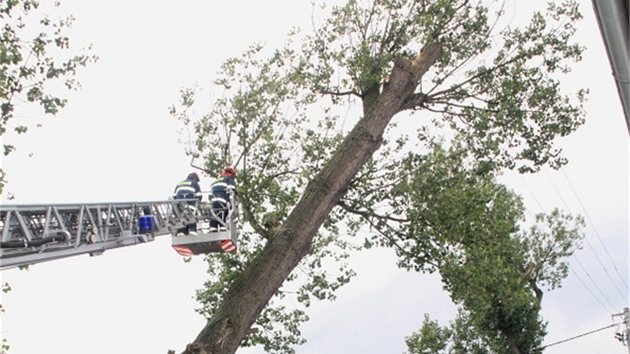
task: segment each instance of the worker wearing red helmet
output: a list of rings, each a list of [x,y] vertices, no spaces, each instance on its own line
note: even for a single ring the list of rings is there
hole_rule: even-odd
[[[226,166],[222,171],[219,178],[212,183],[210,201],[215,214],[225,223],[227,217],[229,196],[231,193],[235,193],[236,183],[236,169],[231,166]],[[223,226],[218,220],[211,220],[210,225],[211,229],[218,229]]]
[[[174,192],[174,199],[188,199],[190,200],[186,203],[190,205],[194,205],[197,203],[194,199],[201,200],[201,189],[199,184],[200,180],[199,175],[195,172],[191,172],[184,181],[179,182],[176,186]],[[178,233],[183,233],[187,235],[192,232],[196,234],[197,228],[197,223],[187,224],[184,228],[178,230]]]

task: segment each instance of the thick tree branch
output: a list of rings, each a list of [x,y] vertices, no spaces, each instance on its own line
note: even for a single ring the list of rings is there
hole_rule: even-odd
[[[398,223],[411,222],[407,219],[394,218],[378,214],[372,211],[358,210],[346,204],[341,200],[338,205],[347,212],[359,216],[365,220],[371,228],[373,228],[380,235],[391,243],[392,246],[398,250],[399,254],[403,254],[410,258],[415,258],[418,254],[413,254],[399,244],[398,240],[404,240],[407,235],[404,233],[394,229],[387,222],[384,224],[386,229],[391,233],[398,237],[398,239],[396,239],[388,233],[381,229],[382,228],[371,219],[375,218],[379,220],[392,221]],[[438,264],[429,260],[425,260],[425,263],[437,268]],[[423,221],[426,226],[430,226],[424,219]]]
[[[411,109],[422,108],[424,107],[428,97],[426,94],[422,93],[417,93],[415,94],[410,96],[403,107],[403,110]]]
[[[346,91],[342,92],[336,91],[327,91],[323,90],[325,91],[320,91],[321,94],[325,94],[329,95],[340,96],[355,95],[353,96],[361,97],[361,94],[355,91]]]
[[[441,54],[441,45],[434,43],[427,45],[414,62],[404,59],[396,60],[392,73],[390,84],[385,87],[378,98],[340,145],[320,171],[308,184],[299,202],[260,252],[231,283],[221,303],[216,306],[214,313],[197,337],[195,342],[203,343],[204,347],[213,354],[233,354],[266,305],[303,258],[310,252],[312,241],[325,219],[345,194],[351,181],[381,145],[384,132],[394,115],[401,111],[406,97],[413,94],[422,75],[437,61]]]
[[[249,199],[245,196],[238,195],[239,202],[242,207],[243,212],[245,221],[253,228],[255,232],[262,236],[263,238],[267,239],[269,238],[269,234],[266,229],[261,226],[255,218],[251,210],[250,203]]]
[[[523,59],[527,58],[527,55],[523,54],[522,55],[518,55],[512,58],[494,66],[481,71],[458,84],[450,87],[444,90],[429,94],[429,98],[434,99],[440,96],[458,89],[465,86],[469,84],[473,81],[483,76],[491,73],[498,69],[509,65]]]
[[[387,221],[391,221],[399,223],[409,222],[409,219],[396,218],[389,216],[381,215],[371,211],[363,210],[359,210],[354,208],[347,204],[343,201],[339,201],[338,205],[344,210],[349,213],[361,216],[364,219],[369,222],[373,227],[374,225],[370,220],[374,218]]]
[[[414,76],[415,83],[418,83],[423,76],[436,61],[438,60],[442,53],[442,45],[436,42],[433,42],[426,45],[421,51],[417,57],[413,60],[411,70]]]

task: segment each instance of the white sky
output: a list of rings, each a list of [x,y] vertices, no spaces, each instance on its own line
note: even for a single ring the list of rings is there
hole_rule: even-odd
[[[6,191],[16,196],[11,204],[44,203],[141,201],[167,199],[175,184],[189,172],[189,159],[184,155],[175,120],[169,116],[166,108],[177,100],[180,88],[196,82],[206,86],[224,59],[236,55],[256,40],[276,44],[293,25],[310,30],[310,3],[293,0],[210,2],[187,0],[175,3],[150,1],[93,1],[67,0],[62,3],[76,17],[74,43],[93,43],[100,60],[80,74],[83,90],[71,96],[69,105],[55,118],[20,139],[17,151],[1,163],[9,178]],[[182,350],[197,334],[206,321],[195,312],[194,290],[201,287],[205,279],[205,265],[199,257],[187,264],[171,249],[169,237],[159,237],[154,243],[110,251],[99,257],[80,256],[33,266],[29,271],[8,270],[0,273],[3,282],[8,281],[14,290],[3,296],[2,335],[9,340],[11,354],[146,353],[166,353],[168,349]],[[571,162],[563,171],[548,171],[529,177],[506,175],[502,180],[523,195],[532,214],[560,207],[587,217],[587,245],[571,259],[571,274],[561,289],[546,293],[543,302],[543,317],[550,322],[546,344],[570,338],[612,324],[611,314],[619,313],[628,303],[628,133],[608,62],[589,0],[581,0],[584,18],[579,35],[589,50],[566,84],[591,89],[586,126],[561,143]],[[396,270],[391,252],[382,250],[359,254],[354,260],[359,276],[339,293],[338,301],[316,304],[309,313],[312,320],[302,328],[308,343],[296,349],[298,353],[404,353],[404,338],[420,327],[425,312],[445,325],[456,313],[437,278]],[[615,327],[548,348],[547,354],[577,353],[624,354],[629,350],[614,339]],[[259,354],[261,349],[247,349],[241,353]],[[210,177],[202,178],[202,186],[208,187]]]

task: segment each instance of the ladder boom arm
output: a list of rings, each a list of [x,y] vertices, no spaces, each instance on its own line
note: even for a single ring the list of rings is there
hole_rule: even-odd
[[[174,200],[147,202],[135,202],[99,204],[15,205],[0,206],[0,269],[22,266],[84,254],[97,255],[102,254],[105,250],[139,244],[151,241],[157,236],[172,234],[185,225],[209,218],[200,211],[203,203],[195,199],[190,200]]]

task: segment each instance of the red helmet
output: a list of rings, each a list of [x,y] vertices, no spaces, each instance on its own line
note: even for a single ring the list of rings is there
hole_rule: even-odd
[[[236,171],[234,167],[230,166],[226,166],[221,174],[223,177],[227,176],[231,177],[236,178]]]
[[[190,179],[196,181],[198,184],[200,181],[200,179],[197,173],[195,172],[191,172],[187,177],[187,179]]]

